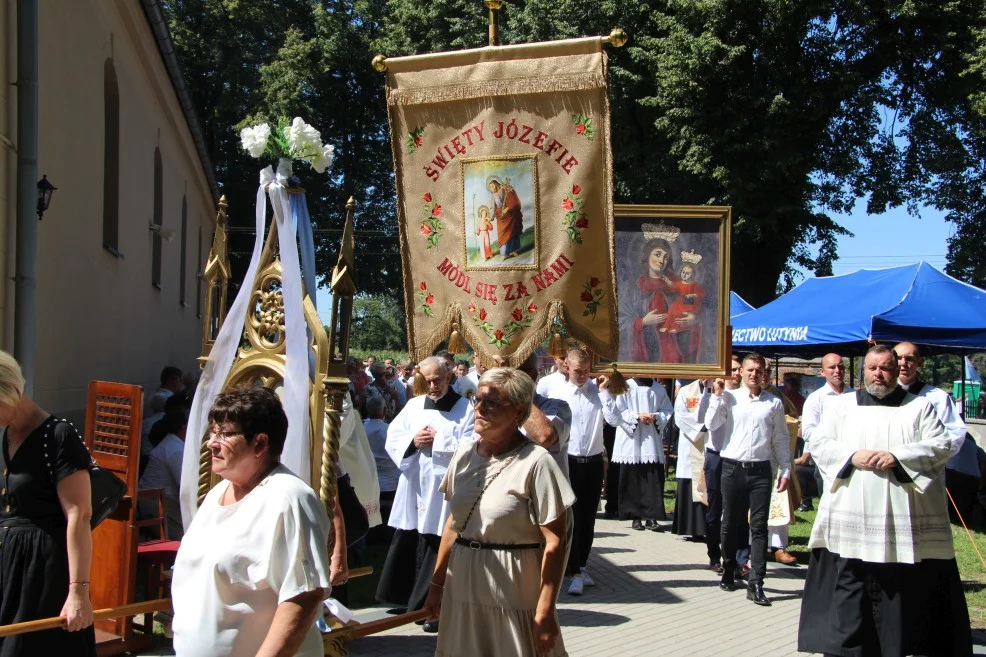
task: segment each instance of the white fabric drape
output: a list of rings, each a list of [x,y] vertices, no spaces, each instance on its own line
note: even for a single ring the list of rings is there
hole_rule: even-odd
[[[282,402],[290,426],[280,462],[307,482],[310,478],[309,435],[309,386],[306,327],[302,303],[303,297],[297,241],[297,229],[285,187],[290,173],[290,161],[281,161],[276,176],[270,166],[262,170],[256,198],[254,247],[244,280],[220,330],[203,371],[193,402],[187,429],[183,456],[180,500],[184,527],[188,529],[197,508],[199,455],[208,423],[209,409],[225,383],[240,343],[258,269],[266,230],[266,195],[270,196],[277,228],[282,271],[282,291],[285,317],[286,365]]]
[[[282,402],[289,423],[287,437],[281,457],[281,462],[304,481],[310,481],[309,410],[308,341],[304,316],[302,284],[297,239],[297,228],[286,188],[291,173],[289,161],[282,160],[278,167],[277,175],[267,188],[276,222],[282,273],[286,350],[286,366]]]
[[[272,168],[268,167],[260,172],[260,182],[256,197],[255,226],[255,240],[250,261],[244,280],[251,283],[241,286],[221,327],[199,381],[193,400],[187,427],[183,458],[180,499],[184,529],[187,531],[197,508],[199,456],[205,431],[208,427],[208,413],[215,398],[220,392],[228,374],[241,338],[249,301],[252,295],[252,283],[256,276],[263,246],[266,224],[266,186],[274,177]]]

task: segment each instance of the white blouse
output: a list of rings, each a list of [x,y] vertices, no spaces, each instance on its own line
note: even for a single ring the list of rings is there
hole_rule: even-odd
[[[268,633],[278,605],[303,593],[322,588],[326,597],[330,595],[329,566],[327,543],[330,524],[323,504],[309,486],[280,464],[261,483],[238,502],[223,507],[218,502],[230,483],[222,481],[207,495],[184,536],[176,558],[172,587],[174,644],[176,655],[183,657],[224,657],[256,654]],[[323,655],[323,644],[320,634],[313,623],[296,655],[316,657]]]

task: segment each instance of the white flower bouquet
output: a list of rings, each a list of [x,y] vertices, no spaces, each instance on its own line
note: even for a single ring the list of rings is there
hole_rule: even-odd
[[[332,164],[334,153],[334,146],[322,143],[320,132],[299,117],[295,117],[289,124],[287,117],[282,117],[278,122],[277,129],[273,131],[268,123],[264,123],[251,127],[244,127],[240,132],[242,146],[254,159],[260,159],[266,154],[281,159],[306,161],[317,173],[322,173]]]

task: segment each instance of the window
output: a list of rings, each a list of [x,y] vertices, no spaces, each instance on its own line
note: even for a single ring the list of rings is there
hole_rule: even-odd
[[[202,318],[202,280],[204,275],[203,268],[203,257],[202,255],[203,243],[201,221],[200,217],[198,232],[197,270],[196,283],[196,313],[198,318]]]
[[[152,233],[152,284],[159,289],[162,287],[162,241],[161,230],[163,230],[163,169],[160,148],[156,147],[154,152],[153,175],[153,216],[152,223],[158,227]]]
[[[112,58],[107,58],[104,63],[104,121],[103,220],[103,246],[111,253],[119,257],[119,208],[120,130],[119,87]]]
[[[183,195],[181,206],[181,231],[180,236],[181,240],[180,251],[179,294],[179,301],[182,306],[186,306],[186,278],[187,256],[187,196]]]

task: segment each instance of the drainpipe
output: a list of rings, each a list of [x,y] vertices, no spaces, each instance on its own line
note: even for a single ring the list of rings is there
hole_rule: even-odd
[[[37,213],[38,102],[38,0],[17,0],[17,147],[16,252],[14,354],[22,369],[25,379],[25,394],[33,394],[35,352]]]

